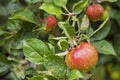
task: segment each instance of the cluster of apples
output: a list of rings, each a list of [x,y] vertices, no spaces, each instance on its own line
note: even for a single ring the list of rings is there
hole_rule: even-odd
[[[76,48],[71,50],[72,51],[69,51],[65,58],[66,63],[69,68],[72,69],[76,69],[82,71],[87,71],[97,64],[98,58],[98,54],[96,50],[93,45],[90,44],[86,42],[83,42],[79,44]],[[99,4],[94,4],[92,5],[88,5],[90,6],[86,7],[85,13],[91,21],[95,22],[96,21],[100,20],[102,17],[104,12],[104,8]]]
[[[97,64],[98,58],[98,54],[96,50],[93,45],[90,45],[92,44],[85,42],[80,43],[76,48],[75,48],[69,51],[65,58],[66,63],[69,68],[72,69],[77,69],[81,71],[89,70],[91,68]],[[94,4],[87,6],[85,10],[85,14],[87,15],[90,20],[94,22],[100,20],[103,15],[104,11],[104,8],[99,4]],[[57,21],[55,17],[53,16],[48,16],[46,19],[46,30],[49,31],[54,28],[56,27],[57,23]]]

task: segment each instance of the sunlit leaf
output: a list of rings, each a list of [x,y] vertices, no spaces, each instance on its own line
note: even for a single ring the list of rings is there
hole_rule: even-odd
[[[43,10],[50,14],[57,15],[55,16],[61,19],[62,15],[61,16],[62,12],[61,8],[51,3],[44,3],[38,8]]]
[[[72,10],[75,11],[73,12],[78,14],[82,12],[87,5],[88,4],[88,0],[80,0],[80,1],[74,4]]]
[[[53,0],[54,4],[58,6],[62,6],[61,7],[66,5],[67,1],[68,0]]]
[[[40,40],[34,38],[30,39],[23,41],[23,46],[24,44],[23,51],[26,58],[27,59],[30,61],[34,63],[39,64],[43,63],[43,61],[45,54],[48,54],[49,50],[48,51],[48,46],[43,42]]]
[[[81,71],[75,70],[73,70],[69,73],[68,78],[67,80],[72,80],[76,79],[83,78],[83,75],[79,72]]]
[[[67,69],[66,66],[64,59],[61,58],[61,57],[53,55],[51,55],[47,57],[46,58],[45,64],[44,64],[47,69],[57,78],[61,80],[63,79],[61,78],[64,78],[66,74]]]

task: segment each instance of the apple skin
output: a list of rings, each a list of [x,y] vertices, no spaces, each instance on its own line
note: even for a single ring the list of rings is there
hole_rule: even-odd
[[[57,25],[57,21],[55,17],[53,16],[47,16],[46,21],[46,31],[50,31],[56,27]]]
[[[87,16],[88,16],[90,20],[94,22],[100,20],[103,15],[104,11],[104,9],[102,5],[98,4],[92,4],[94,5],[90,5],[86,8],[85,12]]]
[[[95,47],[90,44],[86,42],[83,42],[79,45],[77,45],[79,46],[74,49],[68,52],[68,53],[65,58],[66,63],[69,68],[72,69],[76,69],[80,71],[87,71],[91,68],[97,64],[98,58],[98,54],[95,48],[93,48]]]

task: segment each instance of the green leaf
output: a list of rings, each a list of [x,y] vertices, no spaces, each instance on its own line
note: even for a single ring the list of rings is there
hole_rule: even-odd
[[[23,46],[24,44],[23,49],[23,51],[26,58],[27,59],[30,61],[34,63],[39,64],[43,63],[43,58],[46,57],[44,56],[48,54],[49,50],[48,51],[48,46],[43,42],[40,40],[33,38],[31,39],[30,39],[23,41]]]
[[[32,31],[31,30],[33,27],[31,27],[29,23],[27,24],[26,23],[22,23],[22,24],[19,23],[15,25],[20,27],[22,26],[22,28],[14,36],[13,38],[11,38],[11,42],[9,43],[10,48],[13,48],[13,49],[21,49],[22,47],[24,45],[22,44],[22,40],[24,40],[29,38],[33,38]],[[29,26],[29,27],[26,27],[26,26]],[[16,20],[15,20],[16,21]],[[26,28],[25,28],[26,27]]]
[[[7,24],[7,29],[12,32],[17,33],[17,31],[19,31],[21,27],[22,26],[16,26],[17,22],[19,24],[18,20],[15,20],[14,23],[11,21],[10,20]]]
[[[111,28],[111,23],[108,17],[100,26],[98,29],[93,32],[90,36],[92,40],[100,40],[106,37],[108,34]]]
[[[8,14],[7,9],[6,11],[6,7],[0,5],[0,16],[7,16]]]
[[[62,29],[65,34],[69,39],[73,40],[75,36],[75,31],[74,27],[70,26],[68,23],[64,22],[59,22],[58,24],[61,29]]]
[[[6,7],[7,14],[11,14],[15,12],[15,11],[23,8],[23,6],[22,5],[17,3],[18,2],[9,2],[9,3]]]
[[[98,2],[102,2],[106,1],[111,2],[115,2],[119,0],[98,0]]]
[[[29,79],[30,80],[58,80],[52,76],[46,75],[42,75],[44,76],[35,76]]]
[[[14,13],[11,17],[8,18],[11,19],[19,19],[27,21],[31,23],[37,24],[37,19],[33,13],[31,13],[33,12],[28,9],[21,9],[23,10],[19,10]]]
[[[47,56],[46,59],[45,64],[44,64],[47,69],[57,78],[61,80],[63,80],[61,79],[65,77],[67,68],[65,63],[64,59],[61,58],[61,57],[53,55],[49,55],[51,56]]]
[[[67,1],[68,0],[53,0],[54,4],[61,7],[66,5]]]
[[[76,70],[72,70],[68,75],[68,79],[66,80],[72,80],[76,79],[83,78],[83,75],[79,72],[81,71]]]
[[[95,46],[95,47],[99,53],[105,54],[108,55],[113,54],[111,55],[116,55],[115,50],[114,50],[112,45],[108,42],[104,40],[100,41],[96,41],[91,43]]]
[[[6,32],[4,30],[0,28],[0,36],[4,34]],[[0,25],[0,27],[1,27],[1,26]]]
[[[43,10],[50,14],[57,15],[55,16],[61,19],[62,15],[61,16],[62,12],[61,8],[51,3],[44,3],[38,8]]]
[[[46,3],[50,3],[54,0],[42,0]]]
[[[74,13],[78,14],[82,12],[87,5],[88,4],[88,0],[80,0],[80,1],[74,4],[72,9],[74,12]]]
[[[89,25],[89,19],[85,14],[84,17],[83,17],[80,29],[81,30],[79,31],[86,32],[87,29],[88,31]]]
[[[92,27],[90,26],[86,32],[87,35],[89,36],[94,32]]]
[[[56,45],[59,40],[63,39],[67,39],[67,37],[61,37],[63,36],[59,37],[56,37],[50,36],[48,39],[49,42]]]
[[[7,63],[5,64],[10,64],[10,62],[4,54],[0,53],[0,62]]]
[[[66,39],[63,39],[59,40],[57,44],[58,44],[59,48],[62,50],[66,50],[69,46],[68,41]]]
[[[42,2],[42,0],[24,0],[30,3],[33,3]]]
[[[55,54],[55,46],[51,45],[53,44],[47,43],[48,46],[50,50],[50,52]]]
[[[30,80],[45,80],[43,76],[35,76],[29,79]]]
[[[10,67],[8,64],[1,62],[0,62],[0,76],[6,73],[7,72],[9,72],[7,71],[11,68]]]
[[[89,80],[93,75],[94,74],[88,73],[83,73],[83,80]]]

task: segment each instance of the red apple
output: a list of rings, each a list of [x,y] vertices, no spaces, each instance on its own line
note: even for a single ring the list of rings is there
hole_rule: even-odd
[[[53,16],[48,16],[46,19],[46,30],[49,31],[57,26],[57,21],[55,17]]]
[[[86,42],[82,42],[79,46],[72,50],[68,52],[68,53],[65,58],[66,63],[69,68],[72,69],[77,69],[81,71],[86,71],[93,67],[94,66],[95,66],[98,60],[98,55],[96,49],[94,48],[95,47],[90,44]]]
[[[87,16],[88,16],[90,20],[94,22],[100,20],[100,19],[102,16],[104,12],[104,10],[103,6],[102,6],[99,4],[92,4],[94,5],[90,5],[87,7],[85,12]]]

